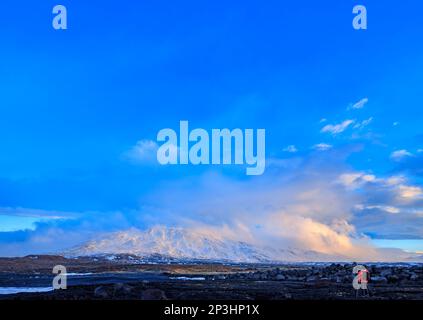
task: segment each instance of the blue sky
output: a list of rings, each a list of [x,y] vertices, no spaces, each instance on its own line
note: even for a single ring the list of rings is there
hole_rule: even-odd
[[[218,190],[251,188],[264,184],[269,195],[283,185],[283,195],[292,188],[306,192],[311,187],[341,193],[348,205],[338,215],[310,215],[318,205],[313,200],[308,211],[299,213],[285,203],[273,203],[274,210],[294,210],[287,214],[307,218],[351,239],[363,238],[401,240],[401,248],[408,249],[404,240],[414,239],[408,248],[416,251],[416,240],[423,239],[422,177],[423,173],[422,91],[423,55],[421,11],[423,6],[419,1],[322,1],[268,2],[246,1],[122,1],[89,2],[85,1],[62,1],[68,10],[68,31],[56,31],[51,26],[53,1],[26,1],[2,3],[0,13],[0,116],[0,240],[4,245],[1,254],[8,254],[11,249],[26,253],[31,250],[47,251],[66,246],[97,233],[135,226],[142,228],[155,223],[178,224],[188,221],[215,226],[232,226],[235,220],[221,220],[219,204],[208,201],[218,195]],[[158,130],[169,127],[177,129],[180,120],[188,120],[193,128],[266,128],[267,170],[262,177],[249,178],[239,167],[159,166],[144,153],[155,150],[138,150],[155,141]],[[357,31],[352,28],[352,7],[357,4],[365,4],[368,11],[368,31]],[[51,238],[43,244],[35,242],[39,235],[52,234],[69,234],[69,241],[53,247]],[[263,212],[269,203],[260,203],[260,198],[249,206],[256,216],[269,217]],[[333,226],[343,220],[354,232],[348,235]],[[281,183],[273,190],[267,182],[276,180]],[[179,196],[171,201],[171,193],[176,190]],[[198,206],[186,206],[187,202],[198,202]],[[260,224],[247,219],[242,223]],[[197,214],[209,210],[207,217]],[[302,186],[291,181],[304,181]]]

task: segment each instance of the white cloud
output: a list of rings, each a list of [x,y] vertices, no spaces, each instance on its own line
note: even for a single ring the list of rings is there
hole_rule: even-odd
[[[353,104],[347,109],[362,109],[368,102],[369,101],[368,98],[364,98],[354,104]]]
[[[403,158],[408,157],[412,157],[413,155],[413,154],[404,149],[400,150],[398,150],[391,153],[390,158],[395,161],[401,161]]]
[[[14,207],[0,207],[0,215],[8,216],[12,216],[27,217],[45,219],[43,218],[50,219],[65,219],[74,217],[78,216],[78,213],[70,212],[63,212],[59,211],[34,209],[30,208]]]
[[[385,184],[389,186],[392,186],[401,184],[405,183],[406,179],[404,176],[394,176],[390,177],[385,180]]]
[[[319,151],[325,151],[330,149],[334,147],[333,146],[329,144],[325,143],[318,143],[320,144],[315,144],[312,148]]]
[[[398,189],[399,191],[399,196],[403,198],[412,200],[415,199],[419,198],[423,195],[423,191],[422,188],[413,186],[401,185],[400,185]]]
[[[367,119],[362,121],[362,122],[357,123],[354,125],[354,129],[362,129],[369,125],[373,120],[373,117],[371,117]]]
[[[157,163],[157,153],[158,145],[155,141],[149,140],[144,139],[137,142],[135,146],[131,148],[128,152],[126,152],[124,156],[131,161],[147,164]]]
[[[367,209],[368,210],[376,209],[379,210],[392,214],[396,214],[400,213],[400,209],[396,207],[392,206],[378,205],[370,205],[368,206],[357,206],[358,209],[361,210]]]
[[[295,153],[299,151],[298,150],[295,145],[290,145],[286,147],[283,150],[283,151],[291,153]]]
[[[340,175],[337,181],[346,187],[355,189],[367,183],[376,181],[376,177],[373,175],[358,172],[356,173],[345,173]]]
[[[333,125],[331,124],[329,124],[325,126],[321,129],[321,132],[326,133],[330,133],[334,135],[341,133],[347,129],[348,127],[354,123],[354,120],[346,119],[348,120],[345,120],[341,123]]]
[[[394,176],[384,179],[377,179],[381,186],[393,191],[396,197],[397,201],[404,202],[404,201],[408,202],[420,199],[423,195],[423,189],[419,187],[407,184],[407,179],[403,176]]]
[[[423,194],[422,188],[413,186],[407,184],[407,179],[403,176],[394,176],[386,178],[379,178],[374,175],[362,173],[363,172],[354,172],[350,173],[343,173],[336,179],[336,183],[340,183],[347,188],[352,190],[362,188],[368,194],[376,194],[380,197],[384,198],[388,201],[389,198],[392,198],[389,201],[403,203],[404,201],[408,202],[419,199]],[[367,188],[369,183],[373,184],[371,188]]]
[[[165,219],[168,223],[211,230],[226,237],[230,236],[234,240],[243,241],[275,248],[296,248],[307,250],[314,250],[325,254],[364,259],[362,255],[373,254],[372,250],[368,251],[356,243],[363,240],[361,236],[356,234],[354,226],[348,221],[353,204],[347,192],[332,184],[333,173],[322,170],[314,171],[313,166],[307,169],[303,167],[289,172],[290,178],[280,171],[264,177],[261,181],[242,182],[215,175],[208,175],[193,185],[184,181],[173,185],[169,185],[152,199],[155,204],[158,200],[163,208],[160,212],[168,212],[168,216],[154,215],[160,219]],[[315,173],[310,176],[303,174],[303,170],[307,172],[311,170]],[[188,186],[190,190],[182,190]]]
[[[191,180],[169,185],[152,199],[154,203],[159,203],[164,208],[159,212],[168,212],[166,216],[151,214],[170,223],[204,228],[236,240],[278,248],[297,248],[307,250],[313,250],[331,255],[340,255],[359,260],[386,260],[386,256],[370,246],[362,232],[387,235],[392,233],[419,234],[423,235],[423,230],[408,231],[416,222],[415,217],[411,216],[409,221],[403,224],[392,224],[385,222],[387,218],[401,220],[405,211],[406,203],[394,204],[396,186],[387,185],[384,179],[378,178],[374,175],[361,172],[348,172],[343,175],[340,166],[323,164],[316,158],[317,163],[305,162],[295,169],[287,171],[276,170],[258,180],[242,182],[215,175],[207,175],[201,181],[195,180],[194,186]],[[342,188],[335,182],[343,181],[346,186],[362,185],[363,191],[357,192],[351,187]],[[362,212],[357,212],[357,203],[361,204]],[[402,257],[391,257],[400,261]]]

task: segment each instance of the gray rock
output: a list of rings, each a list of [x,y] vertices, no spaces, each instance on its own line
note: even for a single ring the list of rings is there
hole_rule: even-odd
[[[252,278],[255,280],[260,280],[261,276],[260,274],[256,273],[252,275]]]
[[[284,275],[280,274],[279,273],[276,277],[276,280],[281,281],[286,279],[286,277]]]
[[[419,276],[416,274],[411,274],[410,278],[408,278],[412,281],[415,281],[419,279]]]
[[[388,279],[386,277],[382,276],[373,276],[371,279],[372,282],[375,283],[387,283],[388,281]]]
[[[385,277],[393,275],[392,274],[392,270],[390,269],[386,269],[384,270],[380,273],[381,278],[382,277]]]
[[[94,296],[98,298],[106,299],[110,298],[110,296],[107,290],[104,286],[100,286],[96,288],[95,288],[94,292]]]
[[[167,298],[164,292],[165,291],[163,291],[159,289],[147,289],[141,292],[141,300],[167,300]]]
[[[114,285],[114,293],[118,295],[126,295],[130,294],[133,289],[132,287],[126,284],[122,283],[118,283]]]

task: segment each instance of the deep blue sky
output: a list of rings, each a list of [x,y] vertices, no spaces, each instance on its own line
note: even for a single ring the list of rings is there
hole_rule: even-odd
[[[129,161],[125,155],[141,140],[154,140],[158,131],[164,127],[177,128],[180,120],[189,120],[191,126],[206,128],[266,128],[266,154],[269,159],[311,158],[313,146],[319,143],[330,144],[334,149],[355,148],[360,149],[344,159],[344,163],[351,171],[371,173],[383,180],[396,174],[407,178],[407,186],[421,187],[423,135],[422,128],[423,110],[423,29],[421,1],[310,1],[61,1],[68,8],[68,31],[57,31],[52,28],[52,8],[58,1],[18,1],[3,1],[0,6],[0,208],[7,208],[7,213],[0,214],[1,231],[16,230],[25,214],[21,212],[13,220],[15,208],[65,212],[109,212],[139,210],[144,196],[160,190],[167,182],[190,177],[194,179],[211,170],[235,180],[245,180],[244,170],[233,168],[163,167]],[[368,11],[368,31],[357,31],[352,28],[352,6],[365,3]],[[342,123],[347,118],[355,121],[344,132],[334,135],[320,131],[325,125]],[[389,225],[379,230],[376,223],[364,226],[362,231],[373,237],[387,237]],[[352,110],[349,106],[365,98],[369,100],[362,109]],[[405,149],[409,154],[394,160],[391,153]],[[371,117],[371,123],[361,129],[352,127]],[[288,145],[296,145],[296,154],[283,151]],[[421,200],[406,209],[421,210]],[[411,238],[423,238],[423,226],[420,235],[412,231]],[[395,238],[404,238],[408,234],[403,232]]]

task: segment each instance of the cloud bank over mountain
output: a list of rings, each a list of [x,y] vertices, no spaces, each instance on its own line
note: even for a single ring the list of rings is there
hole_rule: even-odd
[[[409,234],[413,224],[384,225],[381,220],[378,226],[374,226],[374,219],[398,220],[407,215],[409,220],[421,218],[417,212],[411,213],[415,206],[421,203],[420,188],[408,185],[405,178],[396,176],[384,178],[360,172],[352,172],[344,163],[345,158],[356,149],[333,151],[329,162],[328,157],[317,153],[305,159],[295,159],[281,163],[276,161],[265,177],[239,182],[213,174],[205,175],[199,182],[188,179],[168,185],[160,192],[151,196],[147,203],[151,203],[150,212],[158,211],[157,216],[164,217],[172,224],[188,226],[231,239],[280,248],[289,246],[334,255],[342,255],[357,260],[394,260],[400,258],[397,254],[390,256],[388,251],[379,251],[373,247],[370,237],[363,231],[379,232],[387,237]],[[414,237],[421,237],[423,231],[415,224]],[[153,223],[160,223],[152,213],[148,218]]]

